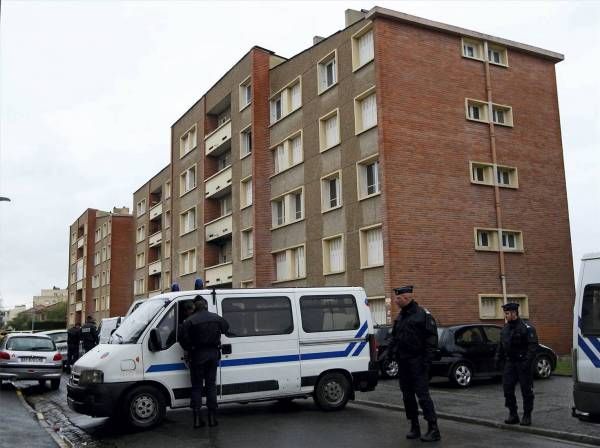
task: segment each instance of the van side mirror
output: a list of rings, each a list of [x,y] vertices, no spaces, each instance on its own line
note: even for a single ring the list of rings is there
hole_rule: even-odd
[[[153,329],[152,329],[149,336],[148,347],[151,352],[155,352],[160,350],[162,345],[160,339],[160,335],[158,331],[159,330],[155,328]]]

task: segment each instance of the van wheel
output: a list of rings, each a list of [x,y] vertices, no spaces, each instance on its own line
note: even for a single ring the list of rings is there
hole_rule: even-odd
[[[51,389],[54,390],[58,390],[60,386],[60,379],[52,379],[51,382]]]
[[[470,366],[463,362],[457,362],[452,368],[450,374],[450,379],[452,383],[460,387],[464,388],[468,387],[471,383],[472,378],[473,374]]]
[[[153,427],[161,423],[166,413],[166,408],[165,399],[162,393],[154,387],[150,386],[141,386],[134,389],[127,394],[123,404],[123,413],[130,425],[137,428],[144,429]]]
[[[346,405],[350,396],[350,385],[346,376],[341,373],[336,372],[332,372],[326,374],[320,379],[315,388],[314,397],[316,403],[319,408],[325,411],[331,411],[343,409]]]

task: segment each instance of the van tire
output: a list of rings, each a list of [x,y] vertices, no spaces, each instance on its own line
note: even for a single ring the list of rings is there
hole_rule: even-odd
[[[161,423],[165,416],[166,412],[166,408],[165,399],[161,391],[154,387],[148,385],[144,385],[135,388],[128,392],[123,402],[122,409],[122,413],[129,425],[135,428],[146,429],[156,426]]]
[[[314,396],[314,400],[318,407],[324,411],[333,411],[343,409],[346,405],[350,397],[350,382],[344,374],[337,372],[330,372],[322,376],[315,387]]]

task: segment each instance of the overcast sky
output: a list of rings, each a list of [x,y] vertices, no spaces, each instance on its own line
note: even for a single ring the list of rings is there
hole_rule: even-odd
[[[1,10],[0,99],[0,196],[9,196],[13,202],[0,202],[0,294],[6,307],[29,302],[42,288],[67,287],[69,225],[88,207],[111,211],[113,206],[132,206],[132,193],[169,162],[170,126],[253,45],[263,46],[287,58],[310,46],[314,35],[328,36],[344,27],[344,9],[369,9],[376,5],[563,53],[566,60],[556,65],[573,251],[576,270],[583,252],[600,251],[600,57],[600,2],[348,2],[209,2],[3,1]]]

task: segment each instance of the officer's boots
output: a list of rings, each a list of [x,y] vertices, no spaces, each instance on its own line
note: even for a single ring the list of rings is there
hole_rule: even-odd
[[[208,413],[208,425],[209,427],[213,427],[218,426],[218,422],[216,418],[216,411],[212,410],[209,410]]]
[[[530,426],[531,424],[531,413],[529,412],[524,412],[523,416],[520,423],[521,426]]]
[[[408,439],[415,439],[420,438],[421,434],[418,417],[413,419],[411,419],[411,423],[410,430],[406,435],[407,440]]]
[[[207,424],[202,419],[200,410],[193,409],[193,419],[194,422],[192,427],[197,428],[203,427]]]
[[[504,423],[507,424],[511,425],[520,423],[520,420],[516,409],[510,409],[508,418],[504,420]]]
[[[424,442],[432,442],[441,440],[441,435],[436,421],[433,422],[428,422],[428,429],[427,433],[419,438]]]

